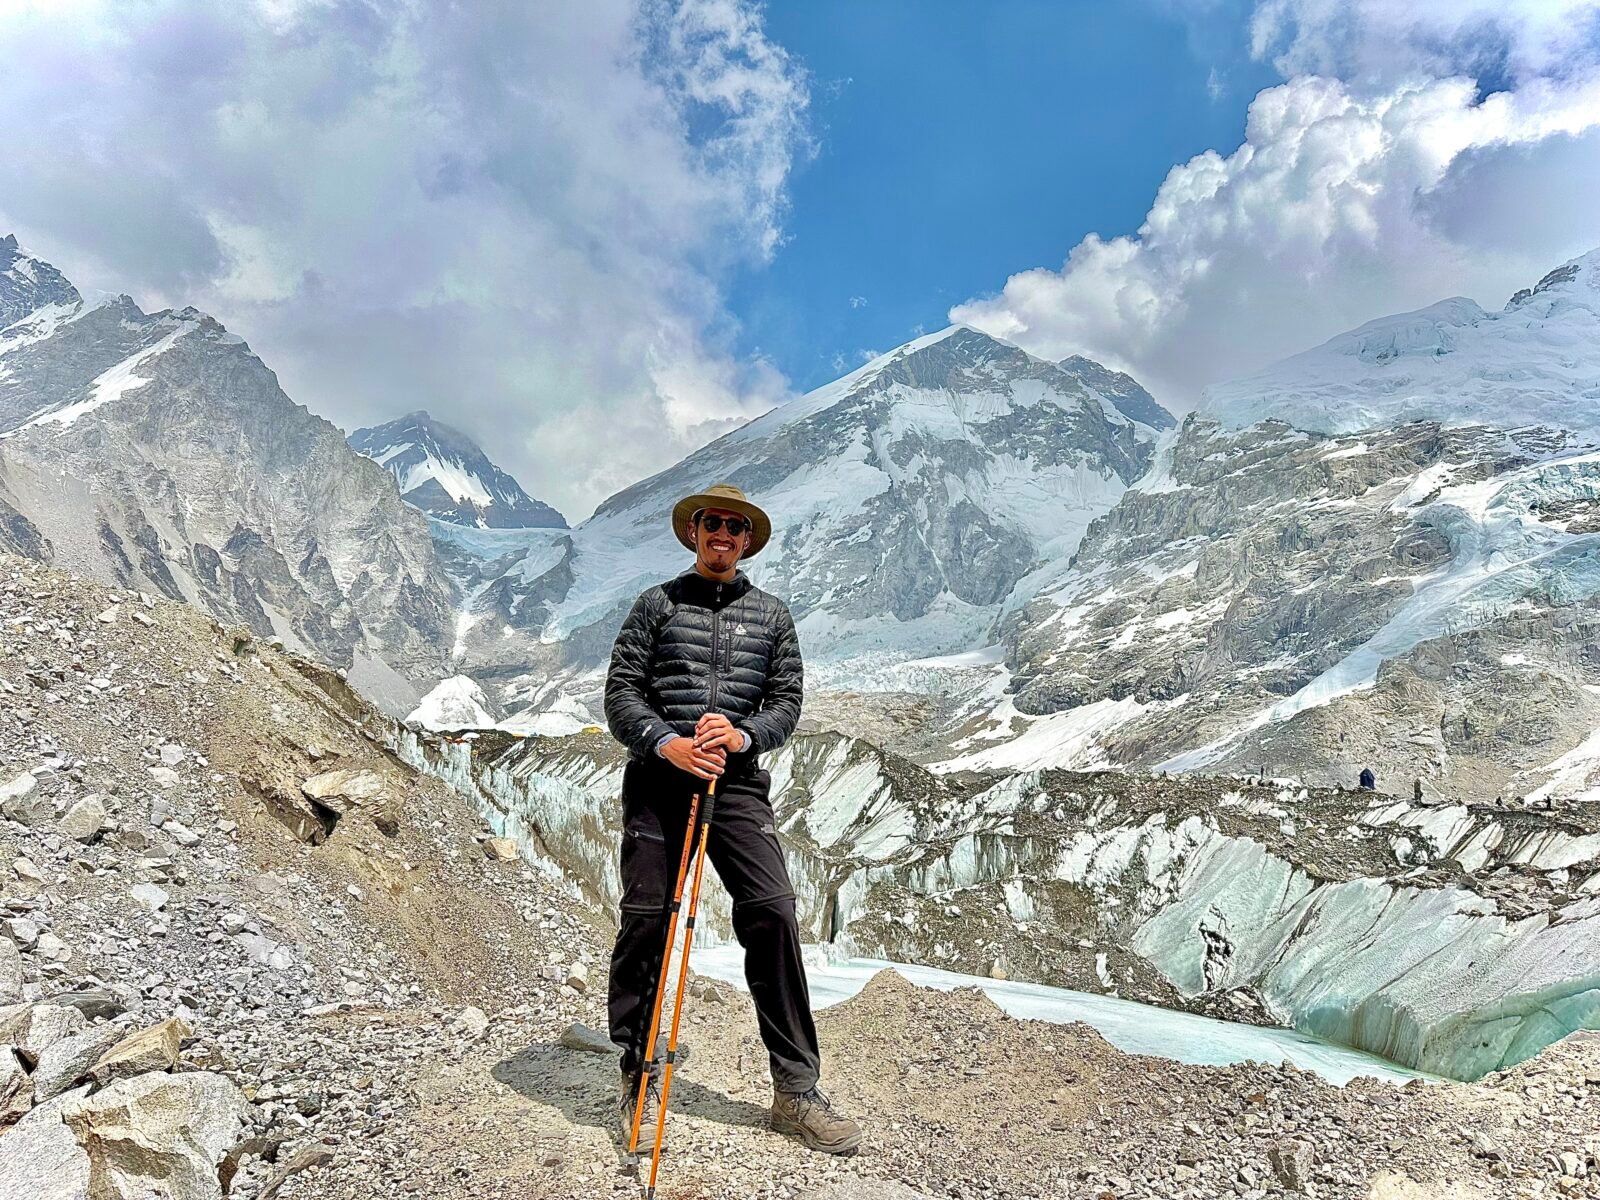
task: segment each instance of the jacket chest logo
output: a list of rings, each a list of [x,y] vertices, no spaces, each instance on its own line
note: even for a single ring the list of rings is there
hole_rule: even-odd
[[[746,628],[741,622],[735,625],[733,632],[737,635],[745,635],[747,632]]]

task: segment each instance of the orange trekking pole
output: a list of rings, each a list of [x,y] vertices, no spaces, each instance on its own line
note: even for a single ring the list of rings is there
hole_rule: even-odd
[[[708,839],[714,807],[716,781],[714,777],[708,784],[700,826],[700,832],[689,902],[685,923],[685,943],[677,981],[674,1007],[665,1061],[665,1065],[646,1200],[654,1200],[666,1118],[675,1061],[679,1029]]]
[[[631,1155],[636,1152],[641,1122],[652,1072],[656,1064],[656,1046],[664,997],[668,980],[677,923],[695,828],[700,798],[697,792],[691,799],[687,829],[683,842],[672,901],[670,906],[665,948],[649,1026],[648,1043],[648,1056],[641,1076],[627,1152]]]

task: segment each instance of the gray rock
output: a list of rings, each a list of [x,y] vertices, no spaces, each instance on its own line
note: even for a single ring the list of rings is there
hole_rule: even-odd
[[[13,777],[0,786],[0,806],[4,806],[28,796],[37,787],[37,778],[30,772],[25,771]]]
[[[1278,1179],[1286,1188],[1297,1191],[1304,1191],[1311,1178],[1311,1171],[1315,1161],[1315,1151],[1311,1143],[1297,1139],[1285,1139],[1272,1146],[1268,1153],[1269,1163]]]
[[[0,1045],[0,1127],[11,1126],[33,1107],[34,1089],[33,1082],[14,1048]]]
[[[88,1094],[86,1087],[38,1105],[0,1138],[0,1200],[82,1200],[89,1192],[89,1159],[62,1118],[62,1111]]]
[[[89,1020],[106,1020],[116,1017],[127,1010],[127,1005],[117,993],[107,988],[96,987],[58,993],[49,998],[49,1004],[74,1007]]]
[[[107,813],[100,799],[94,796],[86,796],[71,807],[58,824],[62,835],[83,843],[89,843],[98,837],[106,822]]]
[[[139,883],[129,889],[129,895],[149,913],[156,913],[166,906],[168,899],[168,893],[160,887],[152,883]]]
[[[23,991],[24,979],[23,965],[20,952],[14,943],[7,939],[0,939],[0,1004],[10,1004],[20,1000]]]
[[[559,1043],[564,1048],[584,1052],[607,1054],[617,1053],[617,1047],[612,1043],[607,1035],[581,1022],[574,1022],[567,1027],[560,1036]]]
[[[118,1081],[90,1096],[79,1099],[63,1108],[62,1119],[87,1153],[94,1177],[104,1182],[103,1200],[144,1200],[155,1195],[167,1200],[221,1200],[223,1193],[217,1170],[247,1128],[251,1106],[241,1091],[229,1080],[207,1071],[176,1075],[148,1074]]]
[[[58,1042],[83,1032],[87,1024],[82,1013],[74,1007],[49,1003],[29,1005],[12,1034],[13,1041],[24,1053],[30,1061],[37,1062],[46,1050]]]
[[[40,1055],[33,1074],[36,1101],[48,1100],[65,1092],[88,1077],[94,1064],[120,1040],[121,1030],[111,1025],[100,1025],[55,1042]]]
[[[0,815],[6,819],[27,826],[33,826],[46,818],[49,812],[49,804],[36,794],[37,778],[30,772],[25,772],[0,785]]]

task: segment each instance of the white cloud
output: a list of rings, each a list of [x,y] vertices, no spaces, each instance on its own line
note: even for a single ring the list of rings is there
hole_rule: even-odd
[[[867,307],[868,301],[866,297],[858,295],[852,295],[848,301],[849,307],[853,309],[859,309]]]
[[[1339,5],[1312,0],[1267,0],[1254,19],[1260,53],[1277,52],[1286,70],[1306,65],[1349,68],[1356,80],[1303,75],[1260,93],[1250,107],[1244,143],[1230,155],[1207,152],[1171,169],[1136,234],[1107,238],[1091,235],[1072,248],[1060,270],[1041,268],[1013,275],[997,295],[976,298],[951,309],[951,320],[971,323],[1052,358],[1080,352],[1133,373],[1175,409],[1191,406],[1205,384],[1256,368],[1373,317],[1463,293],[1495,306],[1566,258],[1600,244],[1600,208],[1577,182],[1600,177],[1600,72],[1543,17],[1523,21],[1520,4],[1498,5],[1501,77],[1517,86],[1486,97],[1469,77],[1427,78],[1425,69],[1483,49],[1465,37],[1485,4]]]
[[[1565,72],[1573,63],[1593,59],[1600,27],[1600,0],[1261,0],[1251,19],[1251,41],[1256,58],[1269,58],[1284,75],[1321,74],[1388,84],[1463,73],[1516,81]]]
[[[186,0],[134,5],[91,1],[0,12],[0,105],[9,127],[0,166],[0,222],[87,287],[132,291],[145,305],[197,303],[249,339],[296,399],[350,427],[425,406],[476,434],[538,495],[580,517],[606,495],[788,395],[771,363],[738,359],[720,285],[732,268],[765,262],[782,242],[790,164],[809,153],[807,77],[763,32],[759,9],[745,0],[589,0],[581,6],[374,0],[370,4],[270,2],[217,6]]]

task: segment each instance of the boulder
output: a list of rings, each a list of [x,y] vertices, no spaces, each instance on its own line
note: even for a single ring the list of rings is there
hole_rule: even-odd
[[[82,1013],[74,1007],[49,1003],[39,1003],[28,1006],[11,1025],[8,1035],[13,1043],[22,1050],[27,1061],[36,1063],[45,1051],[58,1042],[83,1032],[87,1023]]]
[[[0,1004],[13,1004],[21,998],[24,984],[23,965],[20,952],[14,943],[7,939],[0,939]]]
[[[67,1091],[88,1077],[92,1068],[108,1050],[120,1040],[121,1030],[112,1025],[100,1025],[55,1042],[40,1055],[32,1075],[36,1101],[51,1099]]]
[[[1268,1151],[1268,1159],[1274,1173],[1285,1188],[1294,1191],[1305,1191],[1312,1177],[1312,1168],[1315,1163],[1315,1150],[1310,1142],[1298,1139],[1284,1139],[1273,1145]]]
[[[342,814],[354,806],[377,807],[385,793],[385,783],[377,773],[369,770],[335,769],[312,776],[301,783],[301,790],[307,796]]]
[[[82,843],[90,843],[98,837],[106,823],[107,813],[99,797],[90,795],[83,798],[73,805],[61,819],[58,827],[62,835]]]
[[[0,1200],[82,1200],[89,1193],[89,1159],[62,1120],[62,1110],[86,1096],[88,1088],[83,1088],[36,1107],[0,1138]]]
[[[170,1071],[177,1063],[182,1042],[192,1031],[188,1024],[177,1018],[168,1018],[160,1023],[127,1036],[108,1049],[90,1068],[90,1073],[97,1083],[153,1071]]]
[[[74,1007],[89,1020],[110,1020],[128,1010],[123,998],[110,988],[102,987],[81,987],[76,990],[61,992],[49,998],[51,1004]],[[126,990],[128,985],[119,985]]]
[[[366,814],[383,833],[391,837],[399,831],[402,805],[398,798],[390,794],[383,778],[375,771],[345,768],[326,771],[307,778],[300,786],[301,792],[314,805],[326,810],[336,820],[356,809]]]
[[[0,807],[27,796],[37,787],[37,778],[30,772],[24,771],[0,785]]]
[[[491,859],[501,861],[515,861],[518,857],[518,848],[514,839],[503,837],[492,837],[485,840],[483,844],[484,853]]]
[[[14,1124],[32,1108],[34,1092],[32,1080],[14,1048],[9,1046],[0,1046],[0,1129]]]
[[[168,902],[168,893],[155,883],[138,883],[129,889],[130,896],[146,911],[152,914],[159,912]]]
[[[560,1036],[559,1043],[562,1047],[576,1051],[605,1054],[615,1054],[618,1048],[612,1043],[608,1035],[579,1022],[574,1022],[567,1027]]]
[[[118,1081],[91,1096],[81,1098],[63,1108],[62,1119],[87,1155],[97,1200],[221,1200],[223,1192],[218,1170],[247,1127],[251,1104],[235,1084],[212,1072],[177,1074],[152,1073]]]

